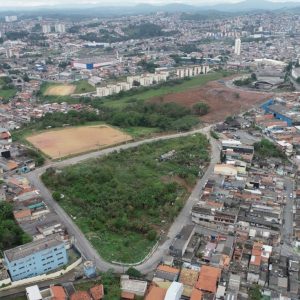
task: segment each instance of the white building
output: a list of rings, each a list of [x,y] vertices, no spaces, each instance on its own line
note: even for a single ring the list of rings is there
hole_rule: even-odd
[[[31,286],[26,288],[26,296],[28,300],[42,300],[43,298],[40,291],[38,286],[36,284],[35,286]]]
[[[18,20],[18,17],[16,16],[5,16],[5,21],[8,22],[14,22]]]
[[[55,24],[55,32],[58,33],[65,33],[66,31],[65,24],[59,23],[57,24]]]
[[[96,91],[98,97],[105,97],[110,95],[110,89],[106,87],[100,87],[96,89],[97,93]]]
[[[178,282],[176,282],[174,281],[168,289],[166,294],[164,300],[180,300],[183,292],[184,291],[183,284]]]
[[[241,52],[241,39],[239,38],[235,40],[235,42],[234,53],[239,56],[240,56]]]
[[[42,27],[42,32],[45,34],[51,33],[51,25],[49,24],[43,24]]]

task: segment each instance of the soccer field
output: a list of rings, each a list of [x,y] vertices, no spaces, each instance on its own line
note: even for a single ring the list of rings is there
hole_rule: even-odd
[[[65,157],[90,151],[104,148],[131,140],[132,140],[132,137],[114,128],[104,125],[96,125],[92,126],[86,126],[67,128],[56,130],[47,131],[27,137],[27,141],[29,142],[48,156],[54,159]]]
[[[70,95],[74,93],[76,89],[76,86],[74,85],[52,85],[47,88],[44,93],[45,96],[66,96]]]

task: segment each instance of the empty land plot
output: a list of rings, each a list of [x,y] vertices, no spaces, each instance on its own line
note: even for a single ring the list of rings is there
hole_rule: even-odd
[[[54,85],[47,87],[44,93],[44,96],[66,96],[70,95],[74,93],[76,89],[76,86],[74,85]]]
[[[39,149],[48,156],[55,159],[72,155],[108,147],[112,145],[119,144],[132,139],[131,136],[111,127],[104,125],[97,125],[93,126],[86,126],[67,128],[56,130],[48,131],[33,135],[28,137],[27,140],[37,148]]]
[[[148,102],[163,103],[174,102],[190,108],[198,102],[203,102],[209,105],[210,109],[209,113],[200,118],[203,122],[212,123],[223,121],[227,117],[248,110],[254,106],[263,102],[272,97],[272,94],[260,92],[243,91],[226,87],[223,82],[215,81],[211,81],[202,86],[191,89],[184,92],[173,93],[160,97],[154,97]]]

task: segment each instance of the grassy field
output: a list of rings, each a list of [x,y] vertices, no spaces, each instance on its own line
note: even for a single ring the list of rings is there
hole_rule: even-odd
[[[140,261],[145,257],[156,242],[161,230],[167,231],[169,226],[182,208],[199,174],[199,166],[205,167],[209,159],[209,145],[207,139],[202,135],[198,134],[193,136],[157,142],[152,144],[146,144],[136,148],[114,153],[102,158],[90,160],[83,163],[65,168],[59,173],[48,170],[42,177],[44,182],[53,192],[53,196],[66,211],[72,217],[103,258],[109,261],[116,261],[130,263]],[[159,161],[161,155],[167,153],[172,150],[176,152],[167,160]]]
[[[122,108],[126,106],[130,103],[133,98],[142,101],[148,100],[149,99],[155,97],[163,96],[168,94],[182,92],[189,89],[202,86],[211,81],[220,79],[231,74],[231,73],[223,71],[218,71],[220,72],[215,72],[191,78],[190,80],[187,80],[180,84],[173,86],[165,86],[158,89],[154,88],[137,94],[132,96],[126,96],[119,99],[109,99],[104,101],[104,105],[108,107],[118,108]]]
[[[7,85],[7,84],[4,79],[0,78],[0,101],[1,99],[5,102],[6,102],[12,98],[16,95],[17,91],[15,88],[1,88],[3,87]]]
[[[76,85],[75,94],[79,94],[84,93],[93,92],[97,89],[91,85],[85,80],[81,80],[73,83]]]

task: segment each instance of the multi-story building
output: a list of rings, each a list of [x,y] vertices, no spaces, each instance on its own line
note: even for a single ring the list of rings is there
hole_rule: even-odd
[[[65,25],[66,24],[59,23],[57,24],[55,24],[55,32],[60,33],[64,33],[66,32]]]
[[[4,251],[4,263],[10,274],[12,280],[16,281],[44,274],[63,266],[68,263],[68,257],[65,245],[58,233],[39,240],[8,250]]]
[[[239,56],[240,56],[241,52],[241,38],[240,40],[239,38],[235,40],[235,42],[234,53]]]
[[[42,27],[42,31],[44,34],[51,33],[51,25],[49,24],[43,24]]]

